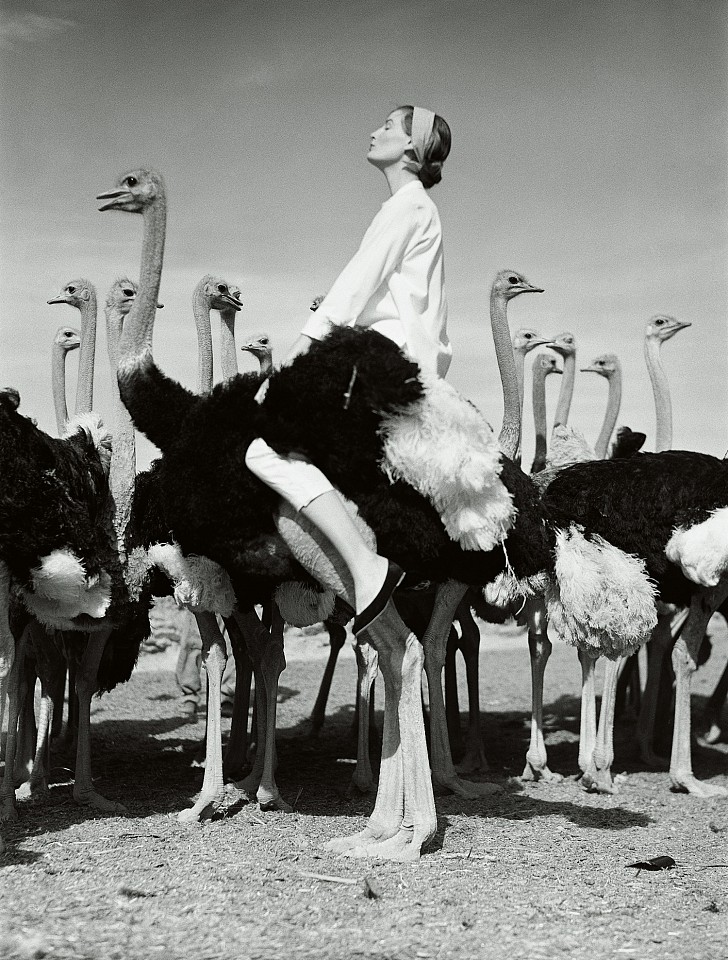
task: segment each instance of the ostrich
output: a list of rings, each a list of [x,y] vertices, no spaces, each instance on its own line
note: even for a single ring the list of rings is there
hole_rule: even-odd
[[[277,496],[240,468],[241,454],[258,434],[280,450],[299,449],[321,467],[346,497],[357,503],[362,519],[376,530],[379,552],[444,585],[422,645],[431,655],[428,674],[434,711],[443,721],[433,725],[433,768],[436,742],[444,732],[443,752],[448,750],[440,683],[446,638],[465,583],[488,583],[507,568],[505,549],[512,569],[523,578],[540,573],[551,564],[549,531],[537,495],[528,478],[493,448],[489,429],[482,419],[442,381],[421,381],[417,368],[389,340],[369,331],[339,329],[272,377],[263,405],[255,401],[260,379],[240,376],[214,389],[209,397],[196,396],[165,376],[153,363],[151,337],[163,255],[166,199],[160,175],[141,169],[122,176],[115,189],[101,195],[102,207],[144,214],[140,292],[124,329],[118,377],[122,396],[137,426],[162,449],[162,484],[173,519],[173,530],[185,552],[204,552],[227,570],[237,594],[239,610],[248,610],[254,599],[255,576],[263,578],[251,545],[263,553],[276,516],[285,541],[317,579],[324,579],[352,605],[351,579],[316,529],[307,537],[302,520],[277,502]],[[421,646],[389,603],[368,633],[378,652],[386,689],[383,760],[374,812],[364,831],[333,844],[355,855],[414,860],[436,825],[420,701]],[[447,453],[433,489],[419,467],[422,448],[413,437],[433,417],[445,436],[460,442],[427,446],[428,454]],[[507,300],[536,289],[516,273],[506,271],[498,275],[491,294],[492,310],[504,320]],[[513,357],[506,322],[493,329]],[[563,594],[553,602],[571,610],[569,595]],[[507,385],[518,403],[515,370]],[[465,495],[480,509],[462,511]],[[412,457],[407,457],[406,436],[415,440]],[[383,452],[390,481],[378,466]],[[518,441],[519,423],[506,430]],[[270,552],[265,565],[266,583],[270,583]],[[463,458],[457,466],[452,459],[455,450]],[[224,456],[219,437],[224,430]],[[448,575],[460,582],[447,585]],[[311,417],[325,413],[325,422]],[[449,478],[456,487],[445,490]]]
[[[577,342],[572,332],[563,332],[549,342],[549,347],[560,355],[563,359],[563,376],[554,418],[554,428],[566,425],[572,401],[575,379]]]
[[[616,424],[620,408],[622,391],[622,368],[618,357],[612,353],[606,353],[594,358],[589,366],[581,368],[581,372],[593,372],[607,379],[608,385],[608,400],[604,418],[594,449],[597,459],[604,459],[607,455],[610,440]]]
[[[7,628],[11,581],[17,585],[17,594],[25,611],[41,623],[54,628],[89,630],[88,654],[82,663],[82,674],[94,671],[108,634],[106,615],[112,602],[112,558],[109,539],[109,492],[110,438],[97,417],[87,414],[72,418],[63,439],[53,439],[17,411],[19,400],[17,392],[7,389],[0,394],[0,435],[2,439],[2,488],[0,492],[0,557],[4,571],[1,626]],[[3,817],[14,817],[13,772],[18,711],[19,665],[9,680],[10,703],[5,774],[2,789]],[[2,632],[6,671],[13,664],[13,636]],[[86,786],[91,787],[90,774]]]
[[[81,321],[81,338],[75,412],[76,414],[91,412],[93,405],[93,395],[97,317],[97,294],[94,284],[83,278],[68,281],[57,296],[48,300],[48,304],[68,304],[79,310]]]
[[[66,359],[69,352],[79,348],[81,344],[81,337],[78,330],[68,326],[61,326],[57,330],[53,340],[52,359],[52,376],[54,407],[58,434],[62,436],[69,418],[66,399],[65,378]]]
[[[272,348],[270,338],[268,334],[264,333],[250,339],[241,345],[241,350],[250,353],[258,360],[260,369],[260,375],[264,378],[270,376],[273,371]]]
[[[546,393],[546,378],[552,374],[561,374],[562,370],[558,367],[556,358],[544,353],[536,354],[533,366],[532,400],[534,421],[535,439],[535,447],[534,458],[531,468],[531,473],[537,473],[544,469],[546,464],[547,438]]]

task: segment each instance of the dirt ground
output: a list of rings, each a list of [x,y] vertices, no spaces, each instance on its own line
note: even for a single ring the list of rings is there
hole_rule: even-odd
[[[327,652],[325,636],[290,634],[279,700],[279,787],[295,813],[263,813],[253,804],[234,804],[221,819],[189,827],[176,820],[201,786],[202,770],[191,767],[205,724],[184,719],[173,675],[173,651],[144,657],[131,682],[94,702],[94,774],[99,792],[128,806],[127,816],[97,816],[73,805],[69,771],[57,767],[49,797],[41,803],[21,803],[19,821],[3,827],[9,850],[0,859],[0,957],[105,960],[335,958],[491,958],[508,960],[569,957],[728,958],[728,799],[703,800],[670,792],[667,774],[647,771],[639,762],[632,739],[634,717],[624,716],[616,727],[616,767],[620,791],[612,796],[587,795],[577,781],[579,670],[574,650],[556,644],[546,677],[549,761],[566,779],[559,785],[519,783],[528,736],[530,676],[525,638],[514,627],[484,628],[481,660],[483,728],[494,780],[503,792],[479,801],[437,797],[439,832],[419,863],[406,865],[347,859],[324,851],[325,840],[360,829],[372,798],[346,796],[355,754],[352,726],[355,671],[351,649],[344,650],[334,681],[326,724],[317,739],[311,739],[307,722]],[[728,634],[719,627],[712,657],[694,678],[695,720],[728,657]],[[697,777],[728,786],[728,741],[693,751]],[[660,855],[673,856],[677,867],[659,872],[630,869],[628,864]],[[381,727],[381,692],[377,693],[377,720]],[[365,879],[379,896],[366,896]]]

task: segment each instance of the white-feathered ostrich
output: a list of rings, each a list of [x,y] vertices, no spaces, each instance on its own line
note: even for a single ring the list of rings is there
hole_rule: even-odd
[[[263,405],[255,402],[259,379],[242,376],[214,389],[210,397],[197,397],[163,375],[153,362],[151,347],[154,308],[162,266],[166,200],[160,175],[142,169],[123,176],[114,190],[101,195],[106,207],[144,214],[145,223],[140,293],[125,325],[119,374],[121,394],[139,428],[162,448],[163,488],[174,517],[173,530],[184,550],[202,552],[221,563],[230,574],[242,610],[254,601],[255,558],[250,545],[266,542],[278,504],[274,494],[240,468],[242,455],[257,434],[281,451],[300,450],[319,465],[377,531],[377,549],[425,578],[444,583],[450,574],[461,583],[445,585],[422,644],[432,655],[428,675],[434,709],[438,689],[444,751],[448,747],[440,684],[446,639],[464,583],[490,583],[507,564],[523,579],[550,566],[550,534],[535,490],[528,479],[493,447],[490,430],[469,404],[441,380],[427,381],[390,341],[369,331],[339,329],[271,378]],[[365,831],[333,845],[361,855],[414,860],[436,825],[420,701],[421,647],[389,604],[368,633],[378,651],[386,688],[383,758],[375,810]],[[330,548],[315,529],[307,543],[300,519],[281,507],[278,524],[298,559],[352,602],[351,581],[339,557],[326,558]],[[504,316],[508,298],[535,289],[516,273],[503,272],[493,286],[492,303]],[[553,608],[570,610],[570,596],[562,594],[553,599]],[[500,326],[513,365],[508,323]],[[428,475],[422,473],[423,443],[428,457]],[[430,439],[434,428],[451,442]],[[589,545],[579,543],[576,552],[590,554]],[[266,585],[270,583],[270,563],[266,563]],[[511,381],[517,405],[515,370]]]

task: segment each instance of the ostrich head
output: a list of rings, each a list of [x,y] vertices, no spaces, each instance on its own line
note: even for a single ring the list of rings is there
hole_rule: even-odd
[[[112,209],[135,213],[143,213],[145,208],[157,198],[164,198],[164,183],[161,174],[153,170],[145,168],[138,168],[122,175],[113,189],[97,195],[96,199],[106,201],[98,209],[102,211]]]
[[[507,301],[523,293],[531,292],[538,293],[544,292],[543,288],[537,287],[528,282],[523,275],[516,271],[508,270],[501,270],[496,276],[492,288],[492,294],[503,298]]]
[[[80,332],[76,329],[68,326],[62,326],[56,331],[53,342],[55,346],[59,347],[64,353],[80,348],[81,340]]]
[[[251,353],[260,361],[265,358],[270,358],[272,355],[272,345],[268,334],[261,334],[241,345],[240,350]]]
[[[240,310],[243,304],[240,298],[240,292],[239,288],[218,277],[211,275],[205,275],[199,282],[196,288],[196,295],[201,295],[207,307],[211,310],[223,311],[231,309],[236,312]]]
[[[560,374],[564,371],[558,366],[557,358],[547,353],[538,353],[534,359],[534,375],[536,375],[537,371],[541,371],[544,377],[550,374]]]
[[[107,309],[117,311],[123,316],[128,314],[133,304],[137,294],[137,284],[125,277],[116,280],[108,292],[105,305]]]
[[[569,332],[563,332],[548,342],[549,347],[565,359],[569,357],[575,356],[577,347],[576,341],[574,335]]]
[[[680,321],[673,317],[666,315],[656,315],[649,320],[645,329],[645,339],[662,343],[670,339],[679,331],[692,325],[689,321]]]
[[[588,366],[581,368],[581,372],[594,372],[610,380],[620,368],[620,362],[617,355],[610,353],[600,355],[593,360]]]
[[[48,304],[67,304],[80,309],[91,300],[94,293],[94,285],[89,281],[82,278],[77,278],[66,283],[59,294],[55,297],[47,301]]]
[[[523,354],[524,356],[532,350],[539,346],[545,345],[549,341],[538,332],[531,328],[525,327],[519,329],[514,333],[512,341],[514,352]]]

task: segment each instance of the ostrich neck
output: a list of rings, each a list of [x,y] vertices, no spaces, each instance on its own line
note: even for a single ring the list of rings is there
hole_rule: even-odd
[[[525,367],[525,354],[522,350],[514,351],[514,359],[516,370],[516,376],[518,388],[519,404],[519,421],[522,425],[523,417],[524,395]],[[521,443],[522,437],[519,432],[519,441],[516,456],[519,456],[521,451]]]
[[[90,290],[89,300],[84,302],[80,308],[81,320],[81,341],[79,359],[75,410],[75,414],[91,412],[93,405],[93,390],[95,359],[97,316],[97,301],[95,292]]]
[[[609,388],[607,406],[602,426],[595,447],[595,452],[598,459],[606,459],[608,447],[617,419],[621,403],[622,383],[622,377],[620,369],[615,369],[609,379]]]
[[[535,446],[534,461],[545,462],[547,447],[547,428],[545,384],[547,372],[536,364],[533,374],[532,398],[535,434]]]
[[[575,352],[564,356],[563,375],[554,421],[554,426],[567,424],[573,394],[575,378],[576,357]]]
[[[645,340],[645,358],[652,386],[655,406],[656,426],[656,435],[655,448],[656,452],[661,452],[672,448],[672,416],[671,399],[668,382],[660,357],[660,342],[650,338]]]
[[[272,353],[266,353],[260,357],[259,364],[260,362],[260,372],[263,377],[269,377],[273,372],[273,366]]]
[[[210,310],[209,303],[204,292],[204,285],[202,284],[196,288],[193,303],[193,310],[197,335],[198,347],[198,369],[197,392],[201,394],[208,394],[212,391],[213,379],[213,361]]]
[[[221,322],[220,328],[221,364],[222,376],[225,381],[237,375],[239,371],[237,361],[235,341],[235,327],[236,311],[231,309],[220,310]]]
[[[113,443],[109,482],[114,506],[114,522],[120,554],[125,562],[125,549],[126,531],[130,520],[136,471],[135,428],[131,417],[121,400],[118,384],[117,375],[119,360],[119,349],[124,319],[117,306],[106,309],[106,324],[107,346],[111,378],[112,408],[112,429]]]
[[[67,351],[58,344],[54,343],[52,353],[52,391],[58,436],[63,435],[68,419],[68,413],[66,397],[66,379],[65,375]]]
[[[503,420],[499,437],[499,444],[504,454],[512,459],[516,458],[521,436],[521,420],[518,382],[514,355],[507,317],[507,303],[504,297],[495,290],[491,290],[490,306],[491,328],[501,380],[504,400]]]
[[[161,190],[154,201],[144,208],[144,226],[139,287],[135,301],[124,324],[120,347],[120,367],[124,368],[152,362],[152,346],[153,328],[158,299],[164,251],[166,215],[166,200]]]

